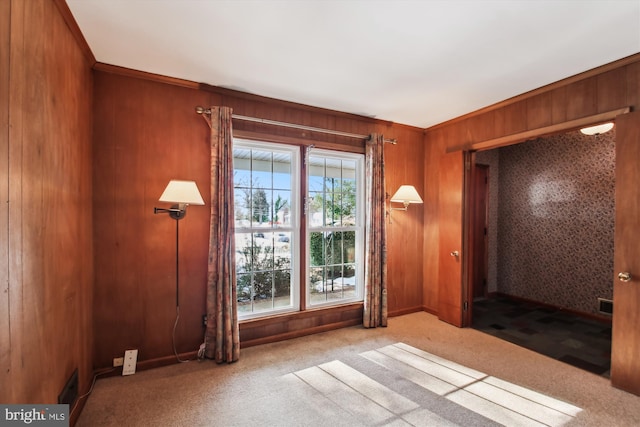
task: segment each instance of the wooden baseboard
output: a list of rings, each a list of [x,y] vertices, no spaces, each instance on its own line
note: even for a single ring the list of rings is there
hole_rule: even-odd
[[[422,306],[422,310],[433,315],[437,317],[438,316],[438,312],[437,310],[430,307],[424,306]]]
[[[422,306],[414,306],[416,307],[412,307],[388,312],[388,317],[395,317],[413,313],[417,312],[424,311]]]

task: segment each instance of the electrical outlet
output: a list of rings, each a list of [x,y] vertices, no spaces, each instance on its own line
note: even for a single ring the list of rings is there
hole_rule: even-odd
[[[207,325],[207,316],[206,314],[202,316],[203,323],[203,327],[206,327]]]
[[[113,367],[119,367],[124,365],[124,357],[118,357],[113,359]]]
[[[126,350],[125,352],[123,369],[122,376],[135,374],[137,360],[138,350],[136,349],[134,350]]]

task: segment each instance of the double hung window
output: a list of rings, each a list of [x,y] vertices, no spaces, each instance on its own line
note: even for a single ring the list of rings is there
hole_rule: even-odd
[[[362,300],[364,255],[364,192],[363,179],[364,157],[358,154],[316,149],[303,151],[297,146],[234,139],[234,206],[238,313],[240,319],[252,318],[311,307],[339,304]]]

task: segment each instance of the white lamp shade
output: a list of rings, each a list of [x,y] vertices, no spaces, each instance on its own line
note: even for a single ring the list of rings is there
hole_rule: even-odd
[[[173,203],[195,205],[204,205],[204,201],[199,191],[195,181],[171,180],[160,197],[159,201]]]
[[[422,204],[423,201],[418,193],[415,188],[411,185],[402,185],[391,198],[390,201],[393,202],[406,203],[404,204],[413,203]]]
[[[586,135],[596,135],[603,134],[609,131],[613,128],[614,124],[612,123],[605,123],[598,125],[589,127],[581,129],[581,132]]]

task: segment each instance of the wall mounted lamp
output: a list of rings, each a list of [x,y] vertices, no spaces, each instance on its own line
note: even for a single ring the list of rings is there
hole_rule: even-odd
[[[176,256],[175,278],[176,286],[176,318],[173,329],[172,340],[173,348],[176,359],[180,362],[184,362],[187,360],[181,360],[178,355],[175,343],[175,333],[179,318],[179,232],[178,221],[186,216],[186,210],[188,205],[205,205],[204,201],[194,181],[171,180],[160,197],[159,201],[163,202],[174,203],[170,208],[160,208],[154,207],[154,214],[163,213],[168,213],[170,217],[176,220],[175,250]]]
[[[580,129],[581,133],[591,136],[603,134],[609,131],[614,127],[614,123],[608,122],[610,123],[606,123],[598,125]]]
[[[176,203],[169,208],[154,208],[154,214],[163,213],[168,213],[171,218],[179,220],[186,216],[186,209],[188,205],[204,205],[204,202],[196,184],[194,181],[171,180],[158,200],[162,202]]]
[[[391,211],[396,210],[407,211],[410,204],[422,204],[423,201],[413,185],[402,185],[394,194],[390,199],[390,202],[401,203],[405,206],[401,208],[397,207],[392,207],[390,203],[389,213],[390,221],[391,223]]]

